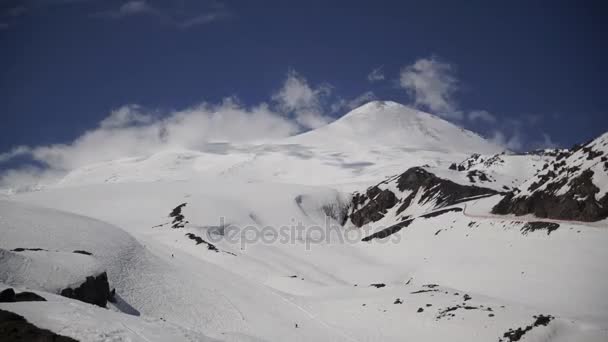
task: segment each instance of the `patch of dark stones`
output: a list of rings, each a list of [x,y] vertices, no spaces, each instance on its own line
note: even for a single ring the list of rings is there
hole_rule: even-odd
[[[421,290],[418,290],[410,293],[413,294],[417,294],[429,292],[439,292],[439,290],[437,289],[425,289]]]
[[[527,235],[528,233],[536,231],[545,230],[547,231],[547,235],[550,235],[550,233],[558,229],[560,226],[558,223],[538,221],[533,221],[535,222],[528,222],[522,226],[521,231],[523,235]]]
[[[459,305],[452,306],[445,309],[439,311],[436,317],[436,320],[439,320],[445,318],[449,319],[455,317],[455,312],[458,310],[481,310],[490,312],[494,311],[489,307],[484,308],[483,306],[476,306],[463,304],[459,304]]]
[[[499,342],[513,342],[520,341],[524,335],[536,327],[543,326],[547,326],[555,317],[548,315],[540,315],[532,317],[535,319],[532,324],[525,327],[520,327],[516,329],[510,329],[504,333],[502,338],[499,338]]]
[[[195,241],[197,246],[198,245],[200,244],[204,244],[207,246],[208,250],[214,251],[219,253],[220,252],[218,248],[213,244],[206,241],[200,237],[192,233],[186,233],[185,236]]]
[[[196,235],[192,233],[187,233],[184,235],[190,239],[195,241],[197,246],[198,245],[203,244],[207,246],[207,249],[213,251],[217,253],[221,252],[235,256],[236,256],[236,254],[228,251],[224,251],[219,249],[213,244],[209,242],[206,241],[199,236]],[[298,277],[296,276],[291,276],[294,277]]]
[[[384,283],[373,283],[375,284],[370,284],[370,286],[378,288],[382,288],[386,286]]]
[[[73,251],[73,253],[87,255],[92,256],[92,253],[87,251],[81,250],[77,250]]]
[[[185,216],[182,213],[182,209],[188,204],[186,203],[182,203],[173,209],[169,215],[169,217],[173,218],[172,224],[172,228],[174,229],[183,228],[188,221],[185,220]]]

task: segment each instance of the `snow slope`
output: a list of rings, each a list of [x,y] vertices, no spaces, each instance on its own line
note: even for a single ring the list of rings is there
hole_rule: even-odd
[[[0,303],[0,309],[16,313],[24,317],[31,323],[38,327],[50,330],[75,339],[79,341],[125,341],[148,342],[156,341],[160,342],[169,341],[217,341],[198,332],[168,323],[161,319],[155,319],[148,317],[139,317],[116,312],[48,293],[42,292],[36,292],[47,300],[43,302]],[[5,288],[0,283],[0,291]]]
[[[546,230],[522,234],[523,223],[509,220],[471,219],[459,211],[428,218],[417,217],[412,225],[386,239],[361,242],[361,238],[381,228],[375,226],[359,228],[337,226],[332,239],[318,238],[319,230],[310,229],[286,242],[272,240],[262,241],[261,236],[270,237],[274,231],[263,228],[300,222],[307,227],[324,224],[324,207],[345,201],[340,193],[326,188],[272,183],[248,183],[212,179],[208,180],[93,185],[49,190],[13,196],[13,200],[57,208],[95,217],[126,229],[143,244],[156,261],[171,266],[154,272],[154,265],[134,268],[138,278],[130,288],[117,288],[128,302],[145,315],[159,317],[212,337],[238,340],[253,337],[264,340],[301,340],[398,341],[404,339],[470,341],[496,340],[510,329],[528,326],[538,314],[555,316],[548,326],[535,327],[526,337],[528,341],[560,340],[601,341],[607,338],[608,304],[603,295],[608,283],[604,265],[597,260],[606,260],[608,237],[606,230],[565,225],[547,235]],[[216,236],[222,216],[226,222],[259,234],[256,241],[233,240]],[[181,209],[186,223],[183,229],[171,229],[168,214],[181,203],[188,203]],[[186,237],[188,232],[217,246],[219,253]],[[370,284],[385,284],[380,289]],[[398,297],[404,303],[394,304]]]
[[[200,151],[173,150],[100,163],[72,171],[59,184],[33,192],[14,194],[0,202],[0,247],[9,260],[0,264],[0,283],[39,291],[50,303],[1,303],[0,308],[16,312],[41,327],[84,340],[153,340],[311,341],[608,341],[608,275],[604,260],[608,260],[608,231],[606,227],[572,223],[530,225],[527,219],[489,214],[501,195],[444,201],[448,191],[472,184],[466,171],[450,170],[449,165],[462,162],[474,152],[492,156],[502,149],[439,118],[390,102],[371,102],[323,128],[286,139],[259,145],[212,143]],[[123,304],[105,310],[54,295],[62,279],[104,269]],[[473,166],[471,170],[485,171],[494,181],[480,182],[476,175],[474,185],[490,187],[490,193],[521,184],[545,160],[501,155],[502,163]],[[353,189],[361,193],[378,182],[380,190],[398,194],[394,204],[379,218],[356,227],[345,215],[352,212]],[[454,181],[456,185],[435,184],[429,188],[399,190],[398,176],[411,167]],[[384,237],[362,240],[408,218],[412,222]],[[43,251],[10,252],[19,247],[47,249]],[[90,258],[72,253],[76,249],[92,252]],[[411,194],[412,200],[400,213],[396,212]],[[55,266],[61,277],[43,271]],[[376,200],[373,191],[364,205]]]

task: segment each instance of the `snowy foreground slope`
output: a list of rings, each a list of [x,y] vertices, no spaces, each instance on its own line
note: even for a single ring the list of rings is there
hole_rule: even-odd
[[[173,151],[98,164],[76,170],[55,185],[39,191],[15,194],[0,202],[0,291],[5,287],[33,291],[46,298],[47,302],[0,303],[0,309],[15,312],[37,326],[83,341],[165,341],[170,340],[287,341],[608,341],[608,268],[608,221],[588,223],[540,219],[532,216],[495,215],[490,212],[506,193],[526,182],[555,157],[548,155],[513,156],[473,134],[423,113],[403,109],[398,104],[373,102],[318,131],[263,145],[216,144],[205,151]],[[58,290],[104,270],[119,300],[105,309],[56,295]],[[485,161],[451,169],[469,158],[472,152]],[[413,137],[408,146],[399,144],[399,135],[406,132]],[[388,130],[377,139],[371,126]],[[440,140],[449,133],[455,144]],[[366,127],[364,116],[377,121]],[[91,255],[78,254],[73,250],[87,250]],[[404,179],[400,175],[423,175]]]

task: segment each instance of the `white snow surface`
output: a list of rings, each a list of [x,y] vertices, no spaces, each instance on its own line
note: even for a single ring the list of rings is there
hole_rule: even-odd
[[[447,169],[452,162],[459,163],[472,153],[495,154],[502,150],[480,137],[440,119],[391,102],[372,102],[323,128],[280,141],[259,145],[211,144],[203,151],[171,150],[152,155],[105,162],[74,170],[56,185],[33,192],[15,194],[0,202],[0,248],[9,261],[0,263],[0,283],[23,290],[34,289],[50,302],[0,303],[0,309],[14,311],[39,326],[85,341],[193,341],[210,339],[238,341],[499,341],[509,329],[526,328],[540,314],[556,317],[546,326],[533,327],[520,341],[608,341],[608,268],[608,227],[563,223],[556,231],[523,232],[524,218],[496,217],[488,213],[501,196],[494,196],[456,205],[465,210],[427,218],[418,217],[433,207],[413,207],[405,213],[414,217],[413,224],[384,239],[361,243],[360,239],[400,220],[392,210],[382,220],[361,228],[341,224],[341,214],[349,203],[351,190],[362,190],[411,167],[428,164],[426,170],[468,185],[460,173]],[[104,269],[121,302],[107,310],[54,295],[62,284],[49,273],[40,272],[48,264],[73,277]],[[519,164],[529,165],[529,159],[507,158],[508,167],[494,170],[503,184],[532,171],[517,169]],[[169,213],[183,202],[184,228],[172,229]],[[43,248],[49,251],[9,252],[18,248]],[[186,235],[214,244],[216,251]],[[88,250],[93,256],[74,254],[73,250]]]

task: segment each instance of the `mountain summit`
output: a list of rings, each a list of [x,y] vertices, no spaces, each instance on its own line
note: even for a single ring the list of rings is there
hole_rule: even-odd
[[[460,127],[437,116],[391,101],[372,101],[355,109],[333,122],[324,127],[289,138],[288,141],[309,145],[371,145],[376,146],[380,145],[410,149],[441,151],[439,152],[482,153],[488,154],[502,152],[504,148],[487,140],[475,133]]]

